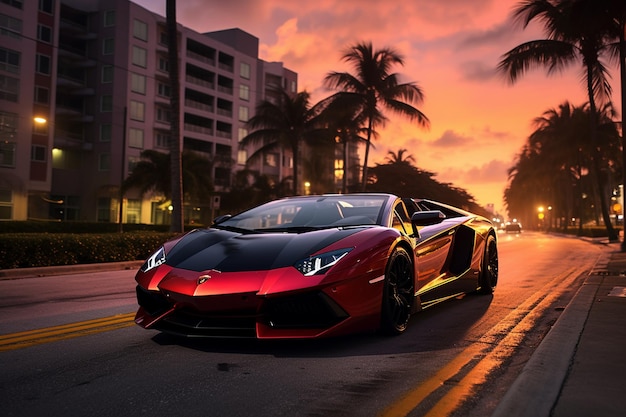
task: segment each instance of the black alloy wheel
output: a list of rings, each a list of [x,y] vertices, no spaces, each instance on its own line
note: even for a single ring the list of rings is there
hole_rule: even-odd
[[[492,294],[497,286],[498,278],[498,258],[497,243],[495,237],[490,234],[485,243],[485,247],[480,274],[479,283],[479,292],[482,294]]]
[[[398,246],[393,252],[390,257],[387,264],[384,283],[381,319],[381,331],[386,334],[395,335],[401,334],[406,330],[411,314],[412,306],[414,298],[414,270],[412,261],[408,251]]]

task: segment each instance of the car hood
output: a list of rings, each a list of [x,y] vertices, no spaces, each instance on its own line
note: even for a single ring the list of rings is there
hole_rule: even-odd
[[[214,229],[201,229],[195,230],[182,237],[166,255],[166,264],[172,267],[199,272],[213,269],[223,272],[268,270],[292,265],[299,260],[303,259],[342,239],[364,230],[365,226],[350,228],[335,228],[319,230],[303,233],[262,233],[244,234],[226,230]]]

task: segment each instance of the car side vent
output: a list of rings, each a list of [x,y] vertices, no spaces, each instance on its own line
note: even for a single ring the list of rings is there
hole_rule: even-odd
[[[475,241],[475,231],[472,229],[465,226],[460,226],[454,236],[451,261],[450,266],[450,272],[455,275],[459,275],[466,271],[470,267]]]

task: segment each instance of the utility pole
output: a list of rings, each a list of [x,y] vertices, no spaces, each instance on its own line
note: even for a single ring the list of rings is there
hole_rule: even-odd
[[[171,87],[171,134],[169,146],[170,151],[171,189],[172,213],[171,218],[170,231],[180,233],[184,232],[183,205],[182,162],[180,132],[180,87],[178,59],[178,43],[176,13],[176,0],[166,0],[166,21],[168,37],[168,48],[169,76]]]

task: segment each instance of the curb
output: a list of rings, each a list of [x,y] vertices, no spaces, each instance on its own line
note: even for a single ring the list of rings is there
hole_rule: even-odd
[[[51,276],[66,274],[73,274],[93,272],[121,270],[136,270],[145,262],[142,260],[140,261],[130,261],[90,264],[68,265],[41,267],[6,269],[0,270],[0,280],[6,280],[27,278]]]
[[[600,283],[590,283],[587,278],[539,346],[533,354],[494,411],[491,417],[526,417],[549,416],[557,401],[582,334],[586,321]]]

